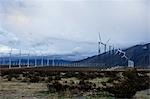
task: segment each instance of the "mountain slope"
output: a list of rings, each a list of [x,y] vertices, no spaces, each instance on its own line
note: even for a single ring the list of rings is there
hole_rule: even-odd
[[[128,60],[124,58],[121,58],[122,54],[114,54],[116,53],[116,49],[114,52],[110,54],[109,52],[104,53],[99,55],[94,56],[84,59],[85,60],[76,61],[77,63],[86,64],[88,63],[93,64],[98,64],[103,67],[107,67],[120,66],[127,66],[128,64]],[[126,56],[131,60],[134,61],[135,67],[148,67],[149,69],[150,65],[150,43],[142,45],[138,45],[122,50],[126,52]]]

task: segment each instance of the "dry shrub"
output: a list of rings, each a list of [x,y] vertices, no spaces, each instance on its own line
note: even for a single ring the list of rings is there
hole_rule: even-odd
[[[149,88],[149,77],[147,76],[139,76],[136,70],[135,69],[133,70],[128,70],[124,72],[123,71],[123,75],[125,79],[121,80],[118,78],[119,83],[116,83],[118,84],[113,83],[116,79],[113,79],[109,80],[109,83],[111,83],[115,84],[112,86],[110,87],[106,86],[108,87],[106,89],[104,89],[110,93],[114,94],[115,97],[122,98],[130,98],[134,96],[137,91],[144,90]]]
[[[39,76],[33,76],[30,78],[30,82],[33,83],[38,83],[40,80]]]

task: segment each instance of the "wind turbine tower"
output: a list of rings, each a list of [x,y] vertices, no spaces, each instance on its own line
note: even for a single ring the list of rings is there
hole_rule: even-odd
[[[9,54],[9,69],[11,69],[11,61],[12,51],[12,47]]]
[[[30,51],[28,54],[28,60],[27,67],[31,66],[30,65]]]
[[[108,51],[107,50],[107,45],[110,40],[109,38],[106,43],[103,43],[101,37],[100,33],[99,32],[99,36],[98,49],[98,54],[101,54],[101,45],[105,46],[104,47],[104,52]]]
[[[21,50],[20,48],[19,57],[19,68],[21,68]]]
[[[104,45],[105,49],[104,50],[106,54],[107,51],[107,45],[110,40],[110,37]]]
[[[101,52],[101,42],[102,44],[101,40],[101,36],[99,32],[99,36],[98,47],[98,53],[100,56]]]
[[[41,62],[41,66],[44,66],[44,55],[42,51],[40,49],[39,53],[40,51]]]

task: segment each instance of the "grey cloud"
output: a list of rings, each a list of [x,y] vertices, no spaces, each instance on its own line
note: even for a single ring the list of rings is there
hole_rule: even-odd
[[[88,52],[90,49],[96,53],[98,37],[98,32],[101,32],[102,38],[105,43],[110,37],[111,39],[110,44],[113,44],[118,47],[122,47],[132,45],[143,42],[150,42],[148,35],[150,34],[149,23],[149,12],[148,10],[150,5],[149,0],[81,0],[77,1],[73,0],[55,0],[57,1],[51,0],[13,0],[15,1],[9,0],[0,0],[0,12],[8,12],[3,14],[5,15],[0,14],[0,24],[4,27],[9,31],[14,34],[25,43],[25,42],[29,43],[25,45],[39,46],[44,47],[41,45],[48,46],[44,45],[48,37],[58,39],[60,40],[49,39],[49,43],[48,48],[54,49],[56,52],[72,50],[74,52],[82,51]],[[87,47],[86,44],[81,45],[74,43],[67,43],[71,41],[78,42],[83,41],[91,45]],[[94,42],[94,46],[88,42]],[[63,39],[70,39],[68,41]],[[59,41],[61,43],[59,46]],[[65,47],[62,49],[63,45]],[[78,47],[82,47],[79,49]],[[86,46],[86,48],[83,47]]]

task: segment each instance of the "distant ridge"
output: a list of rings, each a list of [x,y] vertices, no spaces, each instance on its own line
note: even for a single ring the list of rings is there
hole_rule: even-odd
[[[122,51],[125,51],[127,56],[130,60],[134,61],[135,67],[146,68],[150,68],[150,43],[146,43],[148,44],[136,45],[125,49]],[[91,63],[90,64],[94,63],[92,64],[96,63],[102,66],[103,67],[107,67],[122,66],[127,66],[128,64],[128,60],[124,59],[126,58],[121,58],[121,55],[113,53],[105,52],[107,53],[103,53],[99,55],[97,55],[90,57],[87,58],[79,61],[75,61],[78,63],[85,64]]]
[[[31,56],[29,57],[31,65],[32,67],[35,63],[35,58],[36,60],[37,66],[42,66],[42,57],[43,59],[43,66],[47,66],[47,62],[49,65],[49,66],[53,66],[53,63],[55,63],[55,66],[60,65],[65,67],[66,66],[72,67],[76,66],[81,67],[93,67],[106,68],[120,66],[124,66],[124,67],[128,66],[128,60],[125,58],[121,58],[122,56],[123,55],[115,52],[117,52],[116,48],[114,51],[108,52],[103,53],[99,55],[97,55],[90,57],[77,61],[75,61],[71,60],[72,55],[64,55],[44,56]],[[130,60],[134,61],[135,67],[142,68],[150,68],[150,43],[146,43],[148,44],[143,44],[137,45],[127,48],[123,50],[128,58]],[[27,65],[28,61],[28,56],[27,55],[25,56],[21,56],[21,61],[22,67]],[[16,55],[17,56],[13,56],[12,61],[12,65],[17,66],[19,66],[15,64],[17,63],[18,65],[18,60],[20,57]],[[5,56],[1,58],[4,59],[5,59],[5,65],[1,66],[2,67],[8,67],[9,63],[9,56]],[[0,63],[2,63],[2,60],[0,60]],[[46,61],[49,60],[49,63]],[[78,54],[75,56],[79,56]]]

